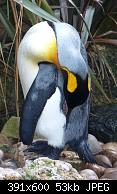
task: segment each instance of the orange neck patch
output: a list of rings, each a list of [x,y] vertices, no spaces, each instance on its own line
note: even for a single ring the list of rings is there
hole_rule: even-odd
[[[91,87],[91,80],[89,76],[88,79],[88,89],[90,93]]]
[[[49,45],[48,44],[45,50],[45,55],[44,56],[45,60],[49,61],[53,63],[57,66],[57,69],[60,69],[60,66],[58,58],[58,52],[57,47],[56,38],[57,37],[53,36],[53,39],[50,40]]]
[[[67,89],[70,93],[73,93],[76,89],[78,86],[76,76],[67,69],[68,68],[62,67],[62,69],[66,71],[68,75]]]

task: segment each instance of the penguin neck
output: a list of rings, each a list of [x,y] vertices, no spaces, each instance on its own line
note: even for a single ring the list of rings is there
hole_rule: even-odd
[[[80,76],[76,74],[77,84],[78,84],[76,89],[72,92],[69,92],[67,88],[68,78],[67,74],[65,72],[64,75],[64,89],[66,101],[68,105],[69,109],[70,110],[77,106],[78,106],[84,103],[86,100],[89,94],[88,85],[88,76],[87,74],[86,79],[83,80]]]

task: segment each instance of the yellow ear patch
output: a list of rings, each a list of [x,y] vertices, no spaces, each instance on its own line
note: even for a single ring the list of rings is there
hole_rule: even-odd
[[[34,37],[35,42],[32,44],[35,44],[35,47],[33,46],[34,47],[32,52],[34,53],[33,56],[33,61],[34,59],[36,63],[40,63],[45,61],[55,64],[58,69],[60,69],[60,63],[59,65],[58,55],[57,42],[54,30],[47,24],[45,22],[45,26],[42,26],[42,31],[40,27],[39,29],[39,32],[37,37],[38,38]],[[37,43],[36,41],[37,38]]]
[[[52,62],[56,65],[58,69],[60,69],[60,65],[58,60],[58,56],[57,52],[58,54],[57,47],[56,38],[54,35],[53,37],[50,41],[48,45],[47,44],[45,50],[45,54],[44,58],[48,61]]]
[[[76,90],[77,86],[77,80],[75,76],[76,75],[73,75],[70,71],[68,74],[68,82],[67,87],[68,91],[72,93],[73,92]]]
[[[63,67],[61,68],[66,71],[67,71],[68,76],[67,89],[70,93],[74,92],[78,86],[77,84],[77,80],[75,75],[68,70],[67,68]]]
[[[88,78],[88,89],[90,92],[91,88],[91,80],[89,76]]]

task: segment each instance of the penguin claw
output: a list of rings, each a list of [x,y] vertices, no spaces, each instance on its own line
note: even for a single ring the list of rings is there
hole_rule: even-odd
[[[53,146],[47,144],[49,143],[46,141],[35,141],[37,142],[33,142],[31,146],[24,151],[33,152],[34,152],[38,153],[40,157],[47,157],[53,160],[58,160],[59,158],[60,152],[61,154],[62,149],[58,148],[54,148]]]

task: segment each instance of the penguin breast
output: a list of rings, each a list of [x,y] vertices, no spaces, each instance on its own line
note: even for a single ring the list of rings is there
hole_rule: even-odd
[[[63,147],[64,145],[64,132],[66,124],[66,117],[61,109],[61,99],[62,95],[60,89],[57,87],[54,94],[48,99],[46,104],[40,117],[37,124],[36,128],[36,132],[37,136],[39,134],[48,139],[48,144],[49,144],[55,147]]]

